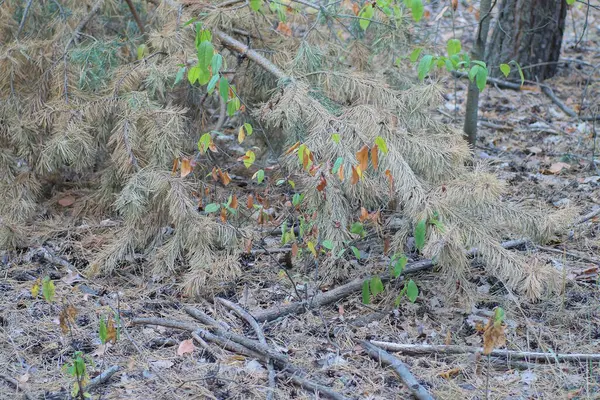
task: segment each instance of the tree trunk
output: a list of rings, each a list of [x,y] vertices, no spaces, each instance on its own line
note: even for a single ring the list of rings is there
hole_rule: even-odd
[[[567,7],[566,0],[503,0],[500,11],[486,55],[487,64],[491,75],[496,77],[500,75],[499,65],[514,60],[524,67],[536,64],[543,64],[523,70],[526,79],[541,81],[551,77],[556,73],[565,25]],[[516,78],[518,74],[512,65],[512,76]]]
[[[467,100],[465,118],[463,129],[465,137],[472,146],[475,146],[477,137],[478,106],[479,96],[479,90],[475,81],[469,83],[467,96]],[[480,19],[477,33],[471,53],[472,60],[482,60],[485,52],[487,39],[491,17],[491,9],[492,5],[491,0],[481,0],[480,7]]]

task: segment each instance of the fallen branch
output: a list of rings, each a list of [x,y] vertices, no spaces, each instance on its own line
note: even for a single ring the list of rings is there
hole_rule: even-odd
[[[575,225],[580,224],[586,222],[591,219],[600,214],[600,207],[597,208],[597,209],[583,216],[582,216],[575,221]]]
[[[549,86],[540,84],[541,89],[543,93],[547,95],[564,113],[573,118],[578,118],[578,117],[577,113],[567,106],[555,95],[553,91]]]
[[[360,341],[363,347],[372,358],[384,364],[391,366],[402,381],[416,398],[420,400],[435,400],[417,380],[403,362],[401,361],[384,350],[366,341]]]
[[[144,26],[132,2],[132,0],[125,0],[131,13],[132,14],[137,25],[142,35],[145,35],[145,31]]]
[[[315,296],[311,301],[294,302],[283,306],[274,306],[268,309],[252,314],[258,322],[271,321],[286,315],[299,313],[304,310],[318,308],[322,306],[330,304],[342,299],[353,293],[361,290],[364,282],[364,278],[357,278],[351,282]],[[421,260],[407,265],[402,275],[408,275],[431,268],[436,264],[431,260]],[[526,243],[527,239],[519,239],[502,243],[503,247],[508,249],[518,247]],[[391,275],[383,275],[380,279],[385,283],[391,279]],[[477,249],[473,248],[467,252],[467,255],[472,256],[477,254]]]
[[[256,334],[260,343],[266,346],[268,345],[262,328],[252,316],[240,306],[228,300],[221,298],[214,299],[219,302],[234,312],[248,323],[252,327]],[[269,359],[267,363],[269,389],[266,396],[267,400],[273,399],[276,386],[275,372],[273,360]]]
[[[230,351],[267,363],[272,353],[281,354],[269,348],[267,352],[262,352],[261,345],[259,342],[248,339],[239,335],[232,335],[220,336],[223,332],[219,327],[218,334],[214,334],[189,323],[174,320],[159,318],[135,318],[130,322],[135,325],[156,325],[183,330],[195,333],[199,336],[206,340],[214,343]],[[288,377],[291,381],[305,389],[318,392],[334,400],[349,400],[349,399],[327,387],[305,378],[307,374],[299,368],[290,363],[278,361],[277,365],[284,375]],[[260,347],[258,352],[232,340],[232,336],[237,338],[241,337],[247,341],[253,342]]]
[[[11,377],[6,375],[0,374],[0,379],[4,380],[11,385],[18,391],[21,392],[26,400],[33,400],[33,397],[27,393],[26,393],[17,380]]]
[[[483,353],[483,347],[451,345],[423,345],[405,344],[377,341],[369,341],[373,344],[387,350],[400,352],[413,355],[424,354],[456,354]],[[600,354],[595,353],[587,354],[579,353],[565,354],[538,352],[520,351],[502,350],[496,349],[491,352],[491,356],[524,360],[547,361],[600,361]]]
[[[100,385],[105,383],[116,373],[122,368],[118,365],[114,365],[104,371],[99,375],[92,379],[85,388],[84,390],[87,391],[91,390]]]
[[[593,264],[600,265],[600,260],[595,259],[588,257],[584,255],[581,255],[561,249],[554,248],[542,246],[537,246],[537,248],[543,251],[550,252],[562,255],[566,257],[570,257],[574,259],[577,259],[588,262]]]

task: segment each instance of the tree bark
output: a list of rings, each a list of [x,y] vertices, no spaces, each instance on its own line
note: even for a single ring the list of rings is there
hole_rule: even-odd
[[[463,130],[466,138],[473,147],[476,143],[477,135],[478,106],[479,94],[479,90],[475,82],[470,82],[468,89],[465,119]],[[471,53],[472,60],[483,60],[485,52],[491,17],[490,15],[492,4],[491,0],[482,0],[480,4],[480,18],[478,30]]]
[[[497,21],[493,31],[491,42],[487,50],[486,58],[491,77],[500,75],[499,65],[514,60],[524,67],[536,64],[542,64],[523,70],[526,79],[542,81],[556,74],[565,24],[567,5],[565,0],[503,0]],[[512,65],[512,77],[518,79],[518,74]]]

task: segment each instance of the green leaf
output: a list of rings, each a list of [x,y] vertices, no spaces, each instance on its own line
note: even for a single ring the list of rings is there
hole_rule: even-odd
[[[338,157],[336,160],[332,169],[332,173],[335,174],[337,174],[343,162],[343,157]]]
[[[43,296],[47,302],[53,302],[55,294],[55,287],[54,283],[50,278],[46,276],[43,280],[42,283],[42,292]]]
[[[423,48],[415,48],[411,53],[409,57],[410,61],[414,63],[417,60],[421,53],[422,49]]]
[[[478,71],[481,67],[477,65],[474,65],[469,71],[468,76],[470,81],[473,82],[478,72]]]
[[[182,27],[184,27],[188,26],[193,23],[199,18],[196,17],[194,17],[190,19],[183,24]],[[200,25],[201,27],[201,24]]]
[[[200,43],[205,42],[210,42],[212,39],[212,34],[209,29],[204,29],[200,31]]]
[[[220,77],[219,75],[213,75],[208,84],[207,89],[208,94],[212,94],[212,93],[214,90]]]
[[[337,144],[341,143],[340,142],[340,135],[336,133],[331,136],[332,140]]]
[[[369,289],[370,283],[368,279],[364,281],[362,287],[362,300],[363,304],[370,304],[370,291]]]
[[[351,249],[355,257],[359,260],[361,259],[361,254],[359,249],[354,246],[351,246]]]
[[[412,0],[411,3],[411,9],[413,17],[415,21],[415,22],[419,22],[423,16],[424,12],[424,6],[422,2],[422,0]]]
[[[419,292],[419,290],[415,282],[411,279],[407,284],[406,289],[406,295],[409,300],[413,303],[415,302],[418,296]]]
[[[327,249],[330,250],[334,249],[333,248],[333,242],[330,240],[325,240],[322,242],[322,246]]]
[[[173,86],[177,85],[183,78],[185,74],[186,70],[186,67],[184,66],[179,69],[176,75],[176,77]]]
[[[280,186],[285,183],[285,179],[279,179],[278,181],[277,179],[276,186]]]
[[[205,206],[204,211],[207,213],[213,213],[219,211],[221,207],[221,205],[217,203],[210,203]]]
[[[304,194],[296,193],[295,193],[292,199],[292,203],[294,206],[298,206],[302,201],[304,197]]]
[[[229,83],[226,77],[221,77],[219,81],[219,93],[221,97],[224,101],[228,101],[229,91]]]
[[[251,124],[249,123],[244,123],[244,125],[243,125],[247,135],[249,136],[252,135],[253,131],[253,128]]]
[[[102,344],[104,344],[106,343],[107,333],[107,327],[104,318],[101,318],[99,322],[99,337]]]
[[[449,39],[447,43],[447,52],[449,57],[450,57],[457,54],[461,51],[461,44],[459,40],[457,39]]]
[[[392,274],[393,274],[394,278],[398,278],[402,273],[403,272],[408,260],[406,256],[402,255],[401,257],[396,260],[395,261]]]
[[[514,63],[518,70],[520,76],[521,82],[521,86],[523,85],[525,80],[523,72],[519,63],[512,59],[510,63]]]
[[[220,70],[222,66],[223,61],[223,57],[219,54],[218,53],[213,56],[213,57],[211,61],[211,65],[212,71],[213,74],[217,74]]]
[[[500,64],[500,69],[501,71],[504,75],[506,78],[510,74],[511,70],[510,66],[507,64]]]
[[[204,154],[208,149],[210,145],[211,139],[212,139],[210,133],[204,133],[201,137],[198,142],[198,148],[201,154]]]
[[[354,222],[356,223],[353,223],[350,229],[350,232],[354,234],[362,235],[364,232],[364,228],[363,224],[359,222]]]
[[[415,227],[414,232],[415,244],[418,250],[421,251],[424,247],[425,243],[426,231],[426,219],[421,219]]]
[[[198,50],[198,64],[201,69],[207,70],[210,65],[211,65],[212,59],[214,55],[214,48],[211,42],[205,41],[199,45]]]
[[[433,56],[431,55],[425,55],[420,61],[417,68],[418,74],[418,78],[422,81],[429,72],[433,63]]]
[[[198,80],[197,80],[200,85],[205,85],[209,82],[211,78],[211,74],[209,70],[207,69],[202,69],[201,67],[200,72],[200,73],[198,76]]]
[[[367,3],[367,5],[363,8],[359,14],[359,17],[363,18],[359,20],[359,24],[361,28],[361,29],[366,30],[370,24],[370,18],[371,20],[374,14],[374,10],[373,7],[371,3]]]
[[[295,189],[296,186],[294,181],[292,180],[288,180],[288,184],[293,188],[291,189]]]
[[[572,5],[574,4],[576,0],[566,0],[566,2],[568,5]]]
[[[237,97],[230,100],[227,105],[227,110],[228,116],[233,117],[233,116],[237,110],[239,110],[241,105],[240,102],[239,97],[238,99]]]
[[[401,303],[402,297],[402,295],[398,295],[395,300],[394,303],[395,307],[398,308]]]
[[[473,60],[472,62],[473,64],[481,66],[483,68],[487,68],[486,63],[484,61],[478,60]]]
[[[487,81],[488,73],[488,72],[487,68],[481,67],[478,71],[476,77],[476,83],[479,90],[481,92],[485,89]]]
[[[190,83],[192,85],[197,81],[200,74],[200,67],[196,65],[197,66],[191,67],[188,71],[188,79]]]
[[[250,0],[250,7],[253,11],[258,12],[262,6],[263,0]]]
[[[141,44],[141,45],[137,47],[137,60],[141,60],[142,59],[148,54],[148,50],[146,45],[145,44]]]
[[[370,292],[371,292],[373,296],[377,296],[377,294],[382,293],[384,290],[384,286],[380,277],[378,276],[374,276],[370,281]]]
[[[387,154],[388,152],[388,148],[386,142],[381,136],[377,136],[375,139],[375,143],[382,152],[383,154]]]
[[[257,180],[258,184],[261,184],[263,182],[265,175],[265,173],[263,169],[261,169],[256,172]]]

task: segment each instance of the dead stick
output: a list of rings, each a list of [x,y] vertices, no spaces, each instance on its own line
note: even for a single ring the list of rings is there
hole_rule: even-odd
[[[21,32],[24,27],[29,11],[30,8],[32,4],[33,0],[29,0],[23,12],[23,14],[16,35],[16,37],[17,41],[19,37]]]
[[[387,350],[401,352],[407,354],[455,354],[478,353],[483,353],[483,348],[472,346],[446,345],[419,345],[395,343],[376,341],[371,341],[371,344],[378,346]],[[600,361],[600,354],[596,353],[583,354],[583,353],[564,354],[537,352],[502,350],[492,350],[491,356],[507,358],[541,361]]]
[[[558,107],[569,116],[573,118],[577,118],[578,117],[577,113],[567,106],[555,95],[553,91],[549,86],[545,85],[540,85],[541,88],[543,93],[547,95]]]
[[[113,375],[119,371],[121,367],[117,365],[114,365],[104,371],[99,375],[92,379],[85,388],[85,391],[88,391],[98,386],[107,382]]]
[[[6,375],[0,374],[0,379],[4,380],[13,386],[14,386],[17,391],[20,391],[27,400],[33,400],[33,397],[27,393],[26,393],[17,380],[11,377]]]
[[[575,224],[580,224],[586,222],[591,219],[600,214],[600,207],[597,208],[597,209],[583,216],[576,220]]]
[[[361,344],[370,356],[384,364],[391,366],[402,381],[416,398],[420,400],[435,400],[417,380],[403,362],[401,361],[384,350],[366,341],[361,341]]]
[[[319,384],[307,379],[291,373],[285,373],[295,384],[304,388],[311,391],[320,393],[334,400],[349,400],[348,398],[336,392],[325,386]]]
[[[141,20],[131,0],[126,0],[126,2],[130,10],[131,14],[132,14],[137,25],[142,35],[143,35],[145,34],[145,30]]]
[[[240,306],[228,300],[221,298],[216,298],[216,300],[234,312],[251,326],[257,335],[259,342],[266,346],[268,345],[262,328],[254,318],[245,310]],[[276,387],[275,372],[273,362],[270,358],[267,363],[268,371],[268,377],[269,389],[267,395],[267,400],[273,399],[274,391]]]
[[[271,321],[286,315],[299,313],[306,309],[318,308],[342,299],[353,293],[361,290],[364,282],[364,278],[358,278],[346,284],[329,291],[316,296],[309,302],[295,302],[282,306],[275,306],[257,313],[253,315],[258,322]],[[411,274],[431,268],[435,265],[433,261],[429,260],[424,260],[408,264],[402,275]],[[503,247],[508,249],[518,247],[526,243],[527,239],[519,239],[502,243]],[[471,256],[477,254],[478,250],[475,247],[466,253]],[[385,275],[380,277],[384,283],[390,280],[390,275]]]
[[[219,361],[222,358],[214,352],[206,341],[199,336],[197,332],[192,332],[191,335],[194,340],[201,346],[203,350],[215,360]]]

